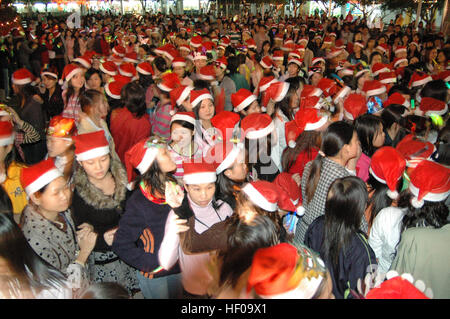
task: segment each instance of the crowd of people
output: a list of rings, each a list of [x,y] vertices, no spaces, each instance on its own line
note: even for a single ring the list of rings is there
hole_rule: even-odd
[[[450,226],[449,222],[450,164],[448,108],[450,84],[450,42],[430,27],[388,24],[381,29],[369,27],[364,19],[311,16],[276,18],[260,15],[229,18],[157,14],[113,16],[100,14],[83,16],[79,27],[53,16],[25,19],[27,27],[15,29],[2,39],[1,62],[5,102],[0,109],[0,297],[5,298],[132,298],[140,294],[149,299],[264,298],[303,299],[450,298]]]

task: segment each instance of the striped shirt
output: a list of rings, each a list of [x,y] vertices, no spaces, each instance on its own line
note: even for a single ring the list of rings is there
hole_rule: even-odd
[[[230,31],[229,33],[230,41],[233,44],[237,44],[241,39],[241,33],[238,31],[232,32],[234,31]]]
[[[197,144],[194,144],[194,154],[191,155],[193,156],[184,156],[180,154],[175,150],[174,150],[170,144],[168,146],[168,150],[170,155],[172,159],[175,163],[177,168],[174,174],[172,175],[177,179],[182,179],[184,174],[183,163],[185,161],[189,160],[193,158],[201,157],[201,153],[200,149]]]
[[[170,137],[170,128],[171,116],[170,112],[174,109],[173,108],[170,102],[162,106],[159,102],[155,111],[151,116],[150,121],[152,125],[152,134],[157,135],[169,139]]]
[[[78,95],[73,95],[69,98],[68,102],[66,98],[67,92],[67,90],[64,90],[62,94],[65,106],[63,111],[61,115],[67,118],[71,118],[75,119],[76,123],[78,123],[80,118],[79,114],[81,111],[81,106],[79,100]]]

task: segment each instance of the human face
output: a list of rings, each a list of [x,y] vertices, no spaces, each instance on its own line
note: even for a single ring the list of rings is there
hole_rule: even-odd
[[[372,66],[377,63],[381,63],[382,62],[382,58],[381,55],[375,54],[377,55],[373,55],[375,56],[373,57],[371,66]]]
[[[324,76],[320,73],[316,72],[312,75],[311,80],[311,85],[316,86],[318,83],[323,77]]]
[[[42,79],[43,84],[46,89],[51,89],[55,87],[57,82],[57,80],[52,77],[48,76],[43,76]]]
[[[97,118],[106,119],[106,117],[108,113],[109,106],[106,99],[102,97],[100,101],[97,103],[96,104],[94,109],[95,115]]]
[[[89,88],[96,90],[100,89],[101,85],[101,79],[98,73],[93,73],[87,82]]]
[[[192,112],[193,110],[193,108],[189,100],[189,98],[186,99],[186,100],[182,102],[182,105],[187,112]]]
[[[69,148],[73,143],[73,141],[69,138],[63,138],[59,137],[47,136],[46,143],[47,143],[48,155],[50,157],[54,157],[63,155]]]
[[[173,72],[177,74],[180,79],[183,79],[185,72],[184,66],[183,68],[182,66],[178,66],[173,68]]]
[[[176,170],[176,165],[175,163],[168,152],[166,147],[164,147],[158,149],[158,153],[156,158],[158,165],[160,169],[163,173],[167,173],[172,172]]]
[[[246,163],[245,162],[245,158],[244,156],[245,152],[243,149],[239,154],[237,158],[235,160],[232,166],[226,170],[224,174],[231,180],[237,182],[244,182],[248,172],[248,167]]]
[[[344,146],[342,149],[343,152],[344,150],[344,155],[347,159],[351,159],[356,157],[360,152],[361,148],[359,139],[356,132],[353,132],[353,135],[351,140],[349,144],[344,145]]]
[[[379,124],[379,127],[375,135],[374,135],[372,143],[374,147],[379,148],[383,146],[385,141],[385,135],[382,124]]]
[[[430,62],[433,60],[435,60],[437,56],[437,49],[432,49],[430,53]]]
[[[290,63],[288,66],[288,73],[290,77],[294,77],[298,75],[299,70],[298,65],[297,65],[294,63]]]
[[[91,159],[83,161],[80,161],[80,163],[89,178],[95,180],[100,181],[104,179],[108,172],[110,168],[110,156],[111,155],[108,154],[101,156]]]
[[[39,196],[35,193],[30,196],[31,200],[41,209],[45,211],[52,212],[61,212],[67,210],[70,204],[71,195],[72,191],[70,185],[66,179],[62,176],[55,179],[47,185],[46,189]]]
[[[200,120],[202,120],[206,121],[211,120],[214,115],[214,111],[215,109],[214,105],[211,100],[212,99],[205,99],[201,101],[199,112],[199,116]]]
[[[215,193],[216,188],[215,183],[205,183],[203,184],[185,184],[185,187],[189,195],[191,200],[196,204],[201,207],[206,207],[211,201],[212,200]]]
[[[198,71],[203,67],[206,66],[206,59],[198,59],[194,61],[194,64]]]
[[[178,123],[173,123],[171,127],[171,138],[174,143],[179,147],[185,147],[189,145],[191,143],[194,132],[189,129],[184,127]]]
[[[85,83],[85,79],[84,74],[83,72],[78,72],[72,77],[70,81],[72,86],[76,89],[81,89]]]
[[[361,76],[358,80],[358,88],[362,89],[364,85],[365,82],[371,80],[371,78],[369,72],[365,72],[363,76]]]
[[[246,116],[253,113],[261,113],[261,109],[259,104],[257,100],[255,100],[248,106],[246,111],[242,110],[241,113],[245,116]]]
[[[441,51],[437,56],[437,61],[438,63],[442,63],[446,61],[446,57],[443,51]]]

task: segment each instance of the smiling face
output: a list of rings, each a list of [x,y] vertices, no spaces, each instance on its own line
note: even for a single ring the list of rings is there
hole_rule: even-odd
[[[70,80],[71,85],[76,89],[81,89],[85,83],[85,79],[84,74],[83,72],[79,72],[75,74]]]

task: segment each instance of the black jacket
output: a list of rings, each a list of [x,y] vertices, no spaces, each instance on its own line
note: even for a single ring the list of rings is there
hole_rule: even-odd
[[[337,299],[352,299],[353,297],[351,290],[357,291],[357,284],[359,278],[363,282],[370,265],[377,265],[376,257],[372,249],[368,244],[366,234],[359,232],[354,234],[349,246],[340,252],[339,256],[338,265],[333,266],[331,262],[325,258],[322,246],[324,235],[324,228],[325,216],[323,215],[314,220],[307,230],[305,237],[305,245],[317,252],[324,261],[327,268],[330,272],[333,283],[333,293]]]

